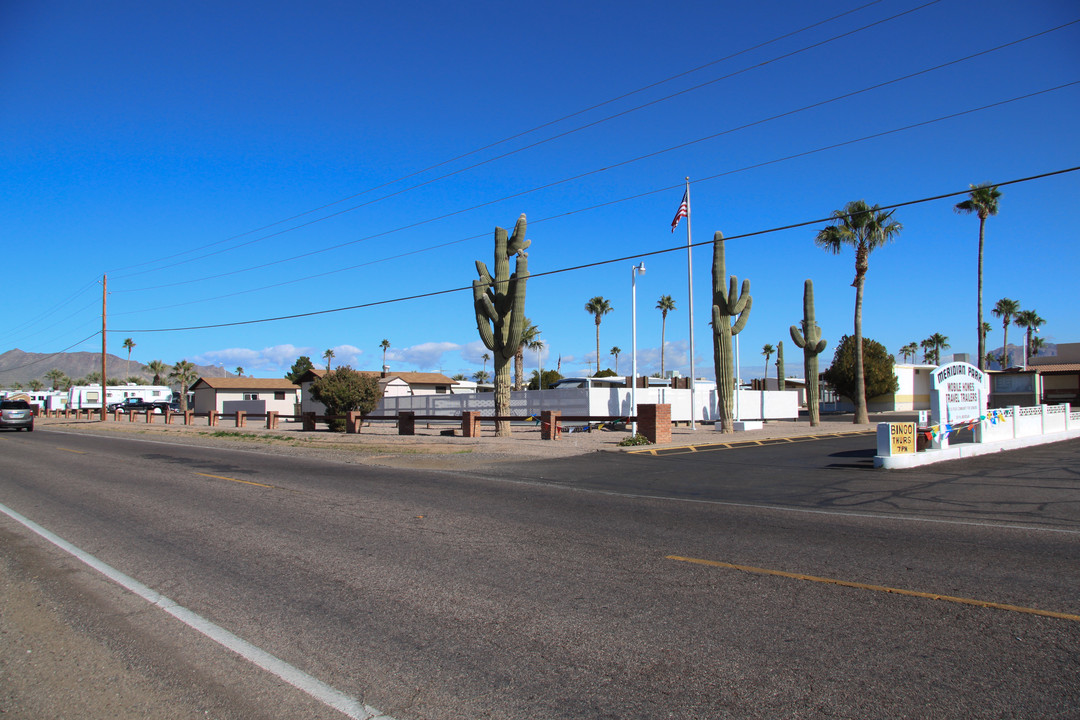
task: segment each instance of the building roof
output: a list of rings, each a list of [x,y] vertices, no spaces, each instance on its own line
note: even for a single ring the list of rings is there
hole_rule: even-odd
[[[285,378],[268,378],[234,377],[225,378],[217,377],[201,377],[191,387],[192,391],[198,387],[206,387],[222,390],[295,390],[299,387]]]
[[[1029,365],[1029,370],[1033,370],[1041,374],[1070,373],[1075,373],[1080,372],[1080,363],[1060,363],[1055,364]]]

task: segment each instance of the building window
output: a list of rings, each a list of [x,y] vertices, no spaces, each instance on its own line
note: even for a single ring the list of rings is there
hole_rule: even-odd
[[[244,393],[243,398],[246,401],[256,401],[260,399],[258,393]]]
[[[286,393],[283,391],[276,391],[275,394],[275,400],[285,400],[286,398]]]
[[[448,387],[446,386],[436,386],[435,390],[436,394],[447,394],[448,392]]]

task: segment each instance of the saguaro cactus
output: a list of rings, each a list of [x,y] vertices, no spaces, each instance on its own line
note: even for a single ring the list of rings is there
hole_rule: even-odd
[[[804,359],[804,374],[806,381],[807,403],[811,426],[817,426],[819,422],[818,361],[818,356],[825,348],[827,341],[821,338],[821,331],[815,320],[813,285],[812,280],[807,279],[804,284],[804,317],[801,324],[801,333],[799,327],[794,325],[790,327],[790,335],[797,346],[803,349]]]
[[[779,341],[777,348],[777,358],[776,365],[777,371],[778,391],[786,391],[784,355],[783,352],[783,341]]]
[[[495,377],[495,415],[506,416],[510,413],[511,368],[512,361],[520,344],[525,314],[526,281],[529,275],[526,250],[532,242],[526,239],[526,217],[523,213],[518,219],[512,236],[508,240],[506,228],[495,228],[494,278],[483,261],[475,261],[479,279],[473,280],[474,306],[479,334],[484,345],[493,353]],[[496,436],[510,436],[509,421],[496,421]],[[510,259],[516,255],[515,273],[510,274]]]
[[[735,275],[727,277],[723,234],[719,231],[714,234],[714,249],[712,275],[713,285],[713,303],[712,307],[714,350],[714,366],[717,385],[718,409],[722,433],[734,432],[734,404],[735,392],[734,359],[732,349],[732,337],[742,331],[748,320],[752,304],[749,279],[744,279],[740,293],[736,296],[739,284]],[[737,318],[732,325],[732,317]]]

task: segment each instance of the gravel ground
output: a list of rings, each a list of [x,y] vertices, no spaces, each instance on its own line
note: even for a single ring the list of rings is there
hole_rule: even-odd
[[[268,430],[257,422],[249,422],[245,428],[237,428],[228,420],[211,429],[202,418],[193,426],[165,425],[159,417],[155,423],[148,424],[141,420],[80,421],[38,418],[38,427],[60,431],[128,436],[143,439],[262,450],[271,453],[311,455],[327,459],[405,468],[459,470],[530,458],[560,458],[596,452],[619,452],[643,449],[639,447],[623,447],[618,444],[630,437],[629,429],[620,426],[588,432],[568,427],[557,441],[541,441],[539,425],[515,424],[510,438],[495,438],[493,425],[485,425],[479,438],[462,438],[460,427],[454,424],[418,423],[414,436],[399,436],[393,423],[374,423],[364,426],[360,434],[350,435],[323,430],[303,432],[300,423],[282,422],[277,430]],[[783,437],[875,431],[878,422],[910,419],[906,415],[884,414],[871,416],[871,423],[856,426],[848,415],[825,416],[819,426],[812,428],[807,420],[767,422],[761,430],[724,434],[715,431],[712,425],[699,425],[693,431],[687,426],[673,427],[671,443],[647,446],[657,448],[762,440]]]

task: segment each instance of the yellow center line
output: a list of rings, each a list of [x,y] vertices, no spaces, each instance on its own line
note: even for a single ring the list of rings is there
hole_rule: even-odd
[[[274,486],[266,484],[229,477],[202,473],[194,473],[197,475],[209,478],[218,479],[245,484],[273,489],[275,489]]]
[[[665,559],[702,565],[732,569],[747,572],[829,584],[852,588],[869,590],[907,596],[946,601],[986,608],[1005,610],[1053,618],[1080,622],[1080,615],[1056,612],[1027,607],[938,594],[915,591],[814,576],[750,566],[739,565],[717,561],[669,555]]]
[[[89,454],[89,451],[82,451],[71,449],[60,447],[55,448],[61,451],[78,454]]]

